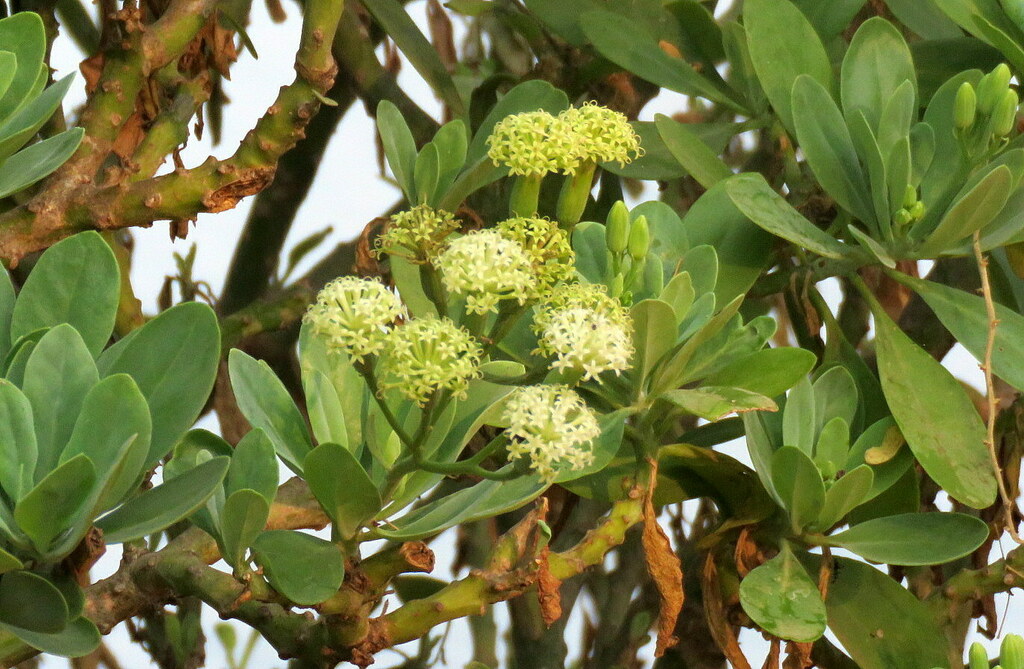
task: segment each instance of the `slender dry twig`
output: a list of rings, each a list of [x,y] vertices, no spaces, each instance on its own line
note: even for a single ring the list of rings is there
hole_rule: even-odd
[[[1003,508],[1005,527],[1016,544],[1024,544],[1016,529],[1013,517],[1014,502],[1009,497],[997,453],[995,439],[995,426],[998,410],[998,397],[995,391],[992,370],[992,361],[996,332],[999,321],[996,314],[988,273],[988,260],[983,254],[980,241],[980,231],[975,231],[973,238],[973,249],[981,281],[982,294],[985,302],[988,326],[984,359],[980,366],[984,373],[986,385],[986,397],[988,407],[986,445],[988,449]]]

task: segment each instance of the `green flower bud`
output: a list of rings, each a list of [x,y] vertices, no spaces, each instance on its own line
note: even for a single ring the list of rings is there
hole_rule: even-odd
[[[954,107],[954,118],[955,124],[958,129],[964,130],[973,125],[976,116],[977,108],[977,96],[974,87],[968,82],[963,82],[957,92]]]
[[[923,202],[917,201],[912,205],[908,211],[912,220],[918,220],[922,218],[925,212],[925,207]]]
[[[909,210],[918,200],[917,191],[914,187],[908,184],[905,189],[903,201],[903,207]]]
[[[1024,30],[1024,0],[1001,0],[1001,4],[1004,11],[1014,24],[1019,28]]]
[[[977,110],[983,114],[991,114],[1002,98],[1011,78],[1011,72],[1008,66],[1001,63],[994,70],[983,77],[977,86]]]
[[[650,238],[649,227],[645,216],[639,216],[631,225],[628,242],[628,250],[630,255],[633,259],[638,261],[645,258],[650,246]]]
[[[968,669],[989,669],[989,658],[986,650],[982,644],[976,642],[971,645],[969,652],[969,662]]]
[[[912,219],[909,210],[902,208],[897,210],[893,216],[893,222],[898,226],[904,226],[910,223]]]
[[[622,254],[626,249],[630,233],[629,212],[624,202],[620,200],[613,205],[610,211],[607,219],[606,234],[606,243],[608,250],[617,255]]]
[[[992,132],[997,137],[1005,137],[1013,130],[1016,123],[1016,114],[1019,100],[1016,92],[1011,89],[1006,91],[993,112],[992,121]]]
[[[1015,634],[1008,634],[1003,640],[1000,650],[1000,664],[1006,669],[1024,669],[1024,638]]]

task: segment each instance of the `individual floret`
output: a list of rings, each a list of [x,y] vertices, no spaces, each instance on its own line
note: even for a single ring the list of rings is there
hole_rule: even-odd
[[[478,369],[482,353],[481,346],[466,329],[460,327],[447,318],[424,318],[410,321],[394,329],[388,336],[378,369],[382,387],[398,389],[406,397],[424,405],[436,391],[445,390],[460,398],[464,398],[470,380],[479,375]]]
[[[553,482],[561,469],[579,470],[593,463],[592,441],[600,435],[600,428],[595,414],[575,391],[560,385],[536,385],[516,389],[506,404],[503,417],[508,426],[505,432],[510,442],[508,449],[511,459],[528,458],[532,469],[546,481]]]
[[[427,205],[419,205],[407,211],[399,212],[391,217],[383,233],[377,238],[375,252],[379,258],[383,254],[393,254],[420,261],[433,257],[449,235],[459,228],[459,223],[450,212],[434,209]]]
[[[557,284],[571,279],[575,273],[575,255],[567,234],[555,222],[545,218],[529,218],[517,217],[498,223],[498,229],[505,238],[514,240],[522,246],[531,260],[537,281],[536,296],[544,295]]]
[[[361,361],[365,356],[379,353],[394,322],[403,312],[401,304],[395,294],[379,281],[351,276],[344,276],[330,282],[319,293],[316,301],[304,315],[304,321],[311,326],[314,334],[324,338],[330,348],[344,352],[357,361]]]
[[[497,311],[498,300],[515,299],[522,305],[536,292],[537,280],[530,257],[519,243],[502,235],[498,230],[491,229],[472,232],[455,240],[437,257],[435,264],[442,273],[442,280],[448,292],[467,296],[466,312],[480,314]]]
[[[639,137],[623,114],[599,105],[595,102],[590,102],[576,108],[569,108],[559,115],[577,137],[579,157],[584,160],[592,160],[597,163],[616,162],[623,166],[643,154]]]
[[[487,141],[489,146],[488,154],[496,166],[508,166],[510,174],[522,176],[541,176],[553,172],[574,173],[579,162],[578,153],[578,136],[562,119],[544,111],[533,111],[507,116],[495,126]]]

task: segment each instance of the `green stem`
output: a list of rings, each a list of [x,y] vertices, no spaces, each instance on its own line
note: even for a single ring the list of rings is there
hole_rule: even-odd
[[[587,160],[579,166],[576,172],[565,180],[559,197],[556,209],[556,216],[561,225],[565,228],[571,230],[581,219],[589,199],[590,193],[593,188],[596,169],[596,163],[591,160]]]
[[[540,192],[543,176],[539,175],[517,176],[514,182],[510,199],[510,215],[514,217],[531,217],[537,214]]]

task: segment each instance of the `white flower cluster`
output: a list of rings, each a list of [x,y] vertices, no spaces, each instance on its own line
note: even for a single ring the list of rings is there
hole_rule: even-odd
[[[357,361],[361,361],[365,356],[379,353],[393,324],[403,312],[402,306],[395,294],[379,281],[348,276],[330,281],[319,293],[316,301],[304,315],[304,320],[312,327],[314,334],[324,338],[329,347],[343,351]]]
[[[420,318],[408,322],[396,328],[388,337],[380,360],[379,371],[383,379],[381,387],[399,389],[404,395],[422,405],[438,390],[445,389],[464,400],[469,380],[479,375],[478,369],[482,353],[482,347],[471,334],[448,319]]]
[[[530,257],[521,244],[504,236],[496,228],[472,232],[451,242],[447,248],[437,258],[435,264],[442,273],[442,281],[449,292],[467,296],[466,312],[480,314],[497,311],[497,305],[500,299],[516,299],[521,305],[535,293],[537,278]]]
[[[604,286],[597,284],[568,284],[556,288],[538,308],[534,320],[534,328],[539,337],[538,354],[556,357],[550,366],[554,369],[582,371],[585,379],[592,379],[606,371],[613,371],[617,374],[629,369],[634,350],[632,338],[632,324],[628,311],[616,300],[608,295]]]
[[[510,439],[509,452],[511,458],[528,458],[532,469],[546,481],[553,482],[561,469],[568,468],[579,470],[591,464],[594,458],[590,443],[601,434],[596,416],[577,393],[565,386],[549,385],[536,385],[516,389],[506,404],[503,418],[509,425],[505,433]]]

